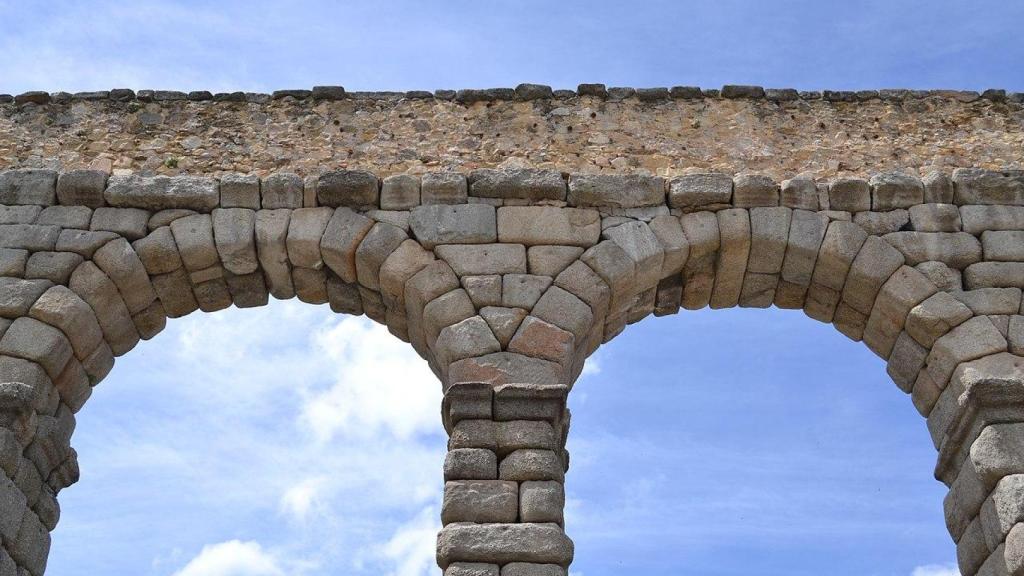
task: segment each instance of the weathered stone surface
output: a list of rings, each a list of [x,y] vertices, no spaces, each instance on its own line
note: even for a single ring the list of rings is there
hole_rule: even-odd
[[[440,363],[444,366],[463,359],[486,355],[492,353],[501,351],[501,345],[494,336],[486,322],[479,316],[472,316],[454,324],[447,326],[440,330],[434,348]]]
[[[104,196],[108,175],[105,171],[78,169],[64,172],[58,177],[55,190],[57,199],[60,204],[70,206],[86,206],[92,208],[100,207],[105,204]]]
[[[170,224],[171,231],[173,235],[180,255],[186,269],[191,272],[195,272],[209,268],[220,263],[214,239],[212,219],[210,215],[204,214],[197,214],[176,220]]]
[[[138,343],[139,337],[128,308],[111,279],[94,264],[88,261],[78,267],[72,275],[68,287],[90,305],[95,312],[106,341],[115,355],[121,355],[132,349]]]
[[[11,225],[0,225],[0,248],[29,250],[30,251],[50,251],[54,250],[61,229],[55,226],[48,226],[24,224],[13,224]]]
[[[909,212],[911,224],[915,231],[928,232],[957,232],[961,230],[962,226],[959,209],[955,204],[918,204],[910,208]]]
[[[164,226],[169,226],[172,221],[199,213],[195,211],[187,209],[169,209],[159,211],[151,215],[147,223],[147,227],[151,231]]]
[[[1016,314],[1020,308],[1021,302],[1021,288],[980,288],[975,290],[949,292],[951,296],[967,306],[975,315]]]
[[[560,172],[552,170],[521,168],[500,170],[485,169],[475,170],[469,174],[470,195],[478,197],[487,198],[542,200],[566,200],[567,185]]]
[[[498,463],[496,453],[490,450],[475,448],[458,448],[451,450],[447,453],[444,465],[444,477],[446,481],[451,480],[496,480]]]
[[[456,562],[449,565],[444,571],[444,576],[500,576],[500,567],[496,564],[465,562]]]
[[[28,205],[6,206],[0,205],[0,224],[34,224],[43,210],[41,206],[33,205]]]
[[[717,212],[718,224],[721,242],[715,269],[716,276],[710,302],[711,308],[726,308],[738,305],[749,254],[751,241],[750,234],[750,222],[747,210],[739,209],[728,209]]]
[[[255,272],[259,266],[256,248],[256,238],[255,234],[256,214],[254,210],[243,208],[214,209],[212,216],[213,228],[216,248],[224,268],[234,274],[243,275]],[[177,258],[176,250],[172,254],[172,258]],[[166,272],[171,270],[162,270]]]
[[[501,352],[477,358],[462,360],[452,364],[449,368],[448,383],[463,382],[484,382],[496,385],[518,382],[533,382],[543,384],[557,384],[564,383],[563,369],[557,363],[506,352]]]
[[[522,483],[520,487],[519,508],[519,517],[521,522],[551,522],[559,524],[563,523],[563,511],[565,504],[564,486],[560,483],[553,481],[528,481]]]
[[[553,450],[533,449],[520,449],[509,454],[499,463],[499,478],[503,480],[510,480],[519,482],[530,481],[541,481],[552,480],[562,482],[564,478],[564,465],[558,455]]]
[[[900,208],[909,208],[924,201],[924,185],[920,179],[915,176],[901,172],[888,172],[875,175],[869,180],[872,196],[872,210],[879,211],[885,211]]]
[[[379,288],[379,272],[382,264],[400,244],[408,238],[405,232],[395,226],[384,223],[377,223],[366,233],[355,252],[356,275],[360,284],[367,288],[375,290]]]
[[[180,176],[170,177],[164,176],[144,177],[136,175],[114,175],[109,178],[103,197],[110,206],[151,210],[158,210],[184,208],[208,212],[218,206],[220,200],[218,180],[194,176]]]
[[[664,250],[658,238],[646,223],[639,221],[632,221],[604,231],[603,236],[618,245],[633,263],[633,275],[632,282],[637,288],[645,289],[655,285],[660,278],[664,260]]]
[[[698,212],[684,215],[680,221],[690,246],[690,255],[683,271],[684,280],[683,307],[689,309],[698,309],[708,305],[714,285],[715,273],[714,267],[720,245],[720,237],[717,218],[713,212]]]
[[[981,236],[984,257],[986,261],[997,261],[1020,262],[1024,261],[1024,231],[984,231]]]
[[[629,208],[658,205],[665,202],[665,181],[660,177],[633,175],[574,174],[570,177],[567,199],[570,206],[587,207],[606,207]]]
[[[794,209],[815,211],[819,210],[818,191],[817,183],[813,179],[798,177],[791,179],[782,181],[781,186],[781,192],[780,205]]]
[[[114,239],[94,253],[93,261],[116,285],[130,313],[134,314],[148,307],[156,297],[149,279],[147,272],[140,259],[127,241],[123,239]]]
[[[417,240],[427,249],[431,249],[440,244],[485,244],[495,242],[498,238],[496,219],[494,207],[481,204],[463,204],[461,205],[428,205],[415,207],[411,210],[410,227]]]
[[[19,169],[0,172],[0,204],[13,205],[51,205],[55,203],[56,191],[57,173],[51,170],[33,169]]]
[[[65,228],[88,229],[92,216],[92,210],[84,206],[49,206],[41,211],[36,218],[35,223],[41,225],[50,225],[59,226]]]
[[[529,272],[535,275],[555,277],[582,255],[584,248],[572,246],[554,246],[543,245],[529,247],[527,251],[528,265]]]
[[[59,329],[29,317],[21,317],[14,321],[0,340],[0,354],[29,360],[42,366],[52,380],[57,378],[72,355],[72,349],[69,341]]]
[[[751,230],[751,244],[747,269],[751,272],[766,274],[777,274],[781,272],[787,247],[792,213],[791,209],[784,207],[775,207],[771,208],[754,208],[749,211]]]
[[[601,233],[601,221],[599,213],[595,210],[541,206],[507,206],[497,209],[497,230],[498,238],[501,242],[518,243],[529,246],[544,245],[560,245],[588,247],[597,243]]]
[[[668,203],[670,207],[684,209],[696,209],[708,206],[726,205],[730,203],[733,192],[733,178],[726,174],[716,173],[696,173],[682,176],[672,179],[669,186]]]
[[[557,524],[531,523],[509,524],[481,524],[455,523],[444,527],[438,537],[437,563],[444,569],[454,562],[487,562],[499,564],[518,562],[549,563],[566,566],[572,561],[574,548],[572,543]]]
[[[941,172],[933,171],[928,173],[923,177],[922,182],[924,186],[924,202],[931,203],[952,203],[954,199],[953,183],[950,177]]]
[[[261,207],[266,209],[299,208],[303,206],[304,184],[301,177],[293,173],[277,173],[264,177],[261,184]]]
[[[902,266],[882,285],[868,319],[863,336],[865,344],[874,352],[884,359],[888,358],[898,336],[903,329],[910,310],[938,291],[934,285],[913,268]]]
[[[1016,206],[972,206],[960,206],[960,212],[964,231],[971,234],[978,235],[987,230],[1024,230],[1024,207]]]
[[[370,172],[359,170],[338,170],[324,173],[320,175],[316,185],[316,195],[318,203],[323,206],[335,207],[366,208],[378,206],[380,184],[377,176]]]
[[[859,212],[853,215],[853,222],[859,225],[870,235],[883,235],[898,231],[905,228],[910,221],[910,216],[907,210],[900,209],[883,212]]]
[[[954,200],[957,205],[1024,205],[1024,182],[995,171],[971,168],[958,168],[953,173],[952,179],[955,186]]]
[[[445,482],[441,514],[442,523],[446,525],[455,522],[492,523],[513,523],[517,521],[519,500],[519,485],[515,482],[492,480],[460,480]]]
[[[261,206],[260,194],[261,184],[259,177],[255,175],[231,174],[226,174],[220,177],[220,208],[243,208],[253,210],[259,210]]]
[[[836,221],[829,224],[821,244],[811,281],[817,284],[839,292],[843,289],[850,266],[866,240],[867,234],[858,226],[850,222]]]
[[[318,270],[323,266],[324,262],[321,252],[321,242],[329,222],[333,216],[333,210],[325,207],[317,208],[301,208],[292,211],[288,226],[288,233],[286,239],[286,246],[290,263],[294,266]]]
[[[81,255],[70,252],[35,252],[30,256],[25,264],[24,275],[25,279],[45,279],[57,284],[66,284],[72,272],[84,259]]]
[[[527,272],[526,250],[525,246],[518,244],[482,244],[478,245],[440,245],[435,250],[435,254],[440,258],[446,261],[459,276],[522,273]]]
[[[946,292],[938,292],[912,308],[906,320],[906,329],[909,334],[924,347],[931,348],[935,341],[954,327],[971,318],[973,314],[969,308]]]
[[[1024,289],[1024,262],[979,262],[969,266],[964,270],[963,279],[965,288],[972,290],[980,288],[999,288],[1014,287]]]
[[[851,178],[838,178],[830,184],[828,193],[829,209],[853,212],[871,211],[871,190],[868,182],[861,179]]]
[[[420,182],[418,178],[407,174],[399,174],[384,178],[381,184],[380,201],[380,207],[385,210],[404,210],[420,205]]]
[[[732,205],[738,208],[747,208],[773,206],[778,206],[780,193],[778,184],[768,176],[751,174],[740,174],[734,180]]]
[[[896,249],[880,238],[873,236],[867,238],[858,254],[852,262],[843,290],[843,300],[856,310],[866,315],[870,314],[879,290],[885,281],[904,264],[904,257]]]
[[[967,233],[941,233],[901,231],[885,235],[884,239],[903,253],[909,265],[914,265],[928,261],[937,261],[942,262],[953,268],[962,269],[973,263],[980,261],[982,257],[982,250],[981,245],[977,238]]]
[[[501,284],[501,305],[508,307],[529,310],[533,307],[552,282],[552,278],[548,276],[543,276],[523,274],[507,274],[502,277]]]
[[[456,172],[441,171],[424,174],[421,178],[421,201],[422,205],[439,204],[463,204],[467,202],[468,192],[468,184],[466,178],[463,174]]]
[[[961,270],[953,269],[941,262],[930,261],[919,263],[913,267],[919,271],[932,281],[940,290],[946,291],[963,290],[962,274]]]
[[[932,347],[927,359],[927,369],[934,380],[941,385],[949,380],[958,364],[992,354],[1005,351],[1007,347],[1007,342],[987,317],[982,316],[971,319],[950,330],[947,334],[937,339]]]
[[[574,349],[574,338],[573,334],[554,325],[529,315],[521,324],[508,345],[508,351],[536,358],[540,358],[565,365],[571,362]]]

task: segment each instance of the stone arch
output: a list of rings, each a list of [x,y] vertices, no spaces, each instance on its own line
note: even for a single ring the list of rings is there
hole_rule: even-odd
[[[51,531],[59,518],[56,494],[78,478],[78,464],[70,442],[75,414],[118,357],[164,328],[167,319],[195,312],[266,304],[270,295],[329,305],[336,312],[368,315],[414,347],[445,385],[444,422],[450,436],[438,561],[447,573],[562,574],[572,559],[572,544],[563,531],[564,475],[568,465],[566,396],[588,356],[635,321],[684,309],[737,306],[795,308],[863,343],[887,362],[888,372],[926,418],[940,456],[935,476],[951,487],[945,511],[963,574],[1024,572],[1024,485],[1024,421],[1018,415],[1024,374],[1021,287],[1024,283],[1024,184],[1016,174],[959,169],[954,175],[893,173],[821,183],[800,176],[780,183],[763,176],[695,172],[671,179],[641,175],[571,175],[545,169],[394,175],[382,180],[368,172],[341,170],[303,181],[297,175],[197,177],[110,176],[90,171],[18,170],[0,174],[3,222],[0,226],[0,397],[3,471],[0,573],[43,574]]]

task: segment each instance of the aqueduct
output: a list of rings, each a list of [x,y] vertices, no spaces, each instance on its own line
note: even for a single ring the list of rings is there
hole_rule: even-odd
[[[77,95],[36,93],[0,101],[0,242],[0,576],[42,576],[59,512],[57,493],[77,481],[80,466],[70,443],[77,413],[120,356],[161,331],[169,318],[293,297],[378,321],[425,358],[444,386],[443,423],[450,436],[437,560],[447,576],[564,576],[574,554],[563,525],[568,393],[587,357],[633,322],[686,309],[744,306],[798,309],[872,349],[924,418],[939,455],[934,475],[949,487],[944,510],[963,576],[1024,574],[1024,106],[1020,94],[891,90],[817,93],[730,86],[723,89],[612,89],[584,84],[575,92],[525,84],[512,89],[360,94],[329,86],[264,95],[115,90]]]

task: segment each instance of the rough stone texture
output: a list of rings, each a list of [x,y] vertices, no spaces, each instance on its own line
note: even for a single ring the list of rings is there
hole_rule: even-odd
[[[409,223],[413,234],[424,248],[431,249],[440,244],[483,244],[495,242],[498,238],[495,210],[492,206],[477,204],[465,204],[463,205],[431,205],[415,207],[411,210]]]
[[[497,209],[498,239],[502,242],[523,244],[528,246],[545,245],[559,245],[587,247],[597,243],[601,232],[601,219],[598,211],[583,209],[565,209],[539,206],[531,207],[515,207],[509,206]]]

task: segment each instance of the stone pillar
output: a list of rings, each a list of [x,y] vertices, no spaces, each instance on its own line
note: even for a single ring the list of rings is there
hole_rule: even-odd
[[[449,448],[444,467],[445,486],[442,513],[443,528],[438,537],[437,560],[445,576],[565,576],[573,557],[573,543],[564,533],[564,477],[569,463],[564,441],[569,427],[569,413],[566,407],[567,386],[559,385],[460,383],[450,387],[445,396],[442,411],[445,427],[449,434]]]
[[[962,576],[1024,576],[1024,358],[1003,352],[959,364],[929,416],[929,427],[939,447],[939,458],[935,476],[950,487],[944,505],[947,526],[956,544],[959,569]]]

